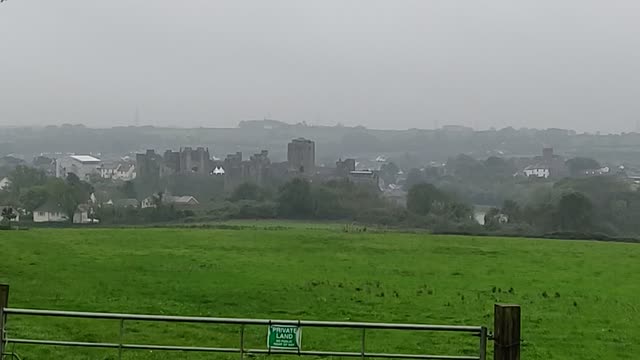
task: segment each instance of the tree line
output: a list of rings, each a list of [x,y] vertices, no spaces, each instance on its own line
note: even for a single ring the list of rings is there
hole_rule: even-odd
[[[445,233],[496,234],[527,236],[543,236],[549,234],[583,234],[583,236],[636,237],[640,232],[640,193],[636,184],[615,176],[599,176],[563,179],[558,181],[531,181],[515,196],[504,200],[501,206],[495,206],[486,213],[483,226],[474,221],[474,208],[458,193],[426,180],[438,179],[436,174],[431,179],[426,171],[412,184],[410,174],[405,185],[408,190],[405,206],[390,200],[374,188],[357,185],[345,179],[322,182],[311,182],[304,178],[292,179],[279,186],[262,187],[252,183],[241,184],[232,192],[222,197],[204,199],[202,206],[195,209],[180,209],[161,201],[152,208],[142,209],[138,206],[120,208],[115,206],[96,205],[95,217],[104,224],[145,224],[167,222],[202,222],[231,219],[292,219],[346,221],[402,228],[422,228]],[[0,192],[0,204],[10,206],[12,211],[23,209],[27,217],[47,202],[57,203],[70,221],[79,204],[87,203],[100,184],[90,184],[71,174],[64,179],[49,177],[42,171],[19,165],[8,175],[12,185]],[[115,186],[124,197],[136,197],[140,184],[125,182]],[[3,226],[14,214],[3,208]],[[502,168],[506,165],[495,160],[486,160],[495,168]]]
[[[78,178],[75,174],[71,173],[65,178],[48,177],[44,171],[21,165],[10,172],[8,176],[10,183],[8,188],[0,192],[0,204],[7,206],[11,206],[14,212],[16,208],[24,209],[29,216],[40,207],[48,203],[55,203],[71,222],[79,205],[88,202],[93,191],[93,186],[87,182]]]
[[[532,189],[520,201],[506,200],[501,207],[492,208],[485,216],[485,225],[488,230],[512,234],[533,235],[556,234],[583,234],[579,237],[637,237],[640,233],[640,193],[634,184],[614,176],[596,176],[581,178],[566,178],[555,183],[546,183]]]
[[[262,187],[252,183],[241,184],[231,193],[225,201],[218,203],[193,221],[220,220],[237,218],[254,219],[258,218],[345,221],[401,228],[413,227],[418,228],[432,227],[445,228],[468,228],[474,224],[472,207],[459,201],[453,194],[446,193],[428,184],[420,184],[410,191],[407,207],[390,200],[375,188],[356,184],[346,179],[329,181],[320,183],[309,181],[303,178],[295,178],[274,189]]]

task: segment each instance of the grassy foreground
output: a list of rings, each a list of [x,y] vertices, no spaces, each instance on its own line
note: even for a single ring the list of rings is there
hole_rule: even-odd
[[[523,359],[636,359],[640,353],[640,245],[571,241],[483,238],[387,233],[345,233],[335,229],[306,229],[300,227],[284,230],[118,229],[0,231],[0,282],[11,284],[10,306],[66,310],[284,319],[378,321],[439,324],[484,325],[492,328],[494,302],[513,302],[523,305]],[[157,344],[238,347],[238,328],[226,326],[139,323],[129,322],[125,324],[125,341]],[[118,342],[118,322],[19,317],[11,317],[8,324],[10,337],[50,338],[64,340]],[[454,334],[371,332],[366,342],[369,350],[458,355],[475,354],[477,339]],[[357,331],[304,329],[304,349],[360,351]],[[40,347],[19,344],[16,349],[24,359],[117,359],[117,351],[95,349]],[[224,355],[125,351],[122,359],[181,359],[238,358]],[[258,327],[247,329],[247,347],[264,347],[266,330]]]

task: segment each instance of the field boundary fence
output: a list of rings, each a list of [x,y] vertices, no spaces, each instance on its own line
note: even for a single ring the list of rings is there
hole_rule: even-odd
[[[281,320],[178,316],[48,310],[12,308],[8,306],[9,286],[0,284],[0,359],[20,359],[18,354],[9,350],[9,345],[22,344],[32,345],[116,349],[120,360],[124,358],[123,350],[148,350],[237,354],[241,360],[248,356],[263,355],[288,355],[326,357],[330,356],[350,358],[416,359],[427,360],[487,360],[487,341],[494,340],[494,360],[520,360],[520,306],[496,304],[494,309],[495,321],[494,335],[484,326],[437,325],[388,323],[292,320]],[[165,322],[215,324],[237,326],[238,347],[208,347],[123,343],[126,321],[147,322]],[[14,316],[53,317],[89,319],[116,320],[119,324],[119,342],[85,342],[42,339],[14,338],[6,331],[9,318]],[[372,352],[367,351],[367,330],[387,330],[421,332],[441,332],[464,333],[478,338],[477,354],[468,356],[428,354]],[[351,352],[335,351],[302,350],[300,340],[296,340],[294,332],[303,328],[343,328],[360,330],[360,351]],[[290,339],[272,343],[269,334],[264,348],[248,348],[245,343],[245,327],[255,325],[266,326],[270,332],[277,327],[292,329]]]

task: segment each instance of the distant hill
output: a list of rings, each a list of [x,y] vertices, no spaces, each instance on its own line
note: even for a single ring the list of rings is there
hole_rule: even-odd
[[[287,143],[292,139],[302,137],[316,141],[316,163],[332,165],[337,159],[349,157],[373,160],[380,156],[395,162],[403,168],[420,167],[434,161],[440,163],[459,154],[464,154],[480,159],[496,156],[505,157],[534,156],[540,154],[544,146],[552,146],[556,153],[567,158],[577,156],[590,157],[602,162],[617,162],[640,165],[640,133],[606,135],[578,134],[571,130],[557,129],[517,129],[511,128],[478,131],[470,128],[455,126],[445,126],[436,130],[417,129],[399,130],[385,130],[343,126],[312,126],[303,122],[292,124],[270,119],[241,121],[236,128],[167,128],[147,126],[139,127],[91,128],[80,126],[15,127],[0,130],[0,156],[16,154],[26,160],[42,154],[54,158],[56,154],[75,153],[99,154],[105,158],[121,156],[150,149],[162,152],[167,149],[178,149],[185,146],[206,146],[218,159],[241,150],[246,157],[263,149],[268,150],[272,161],[286,160]]]
[[[290,125],[284,122],[279,121],[275,120],[263,119],[265,120],[248,120],[242,121],[238,124],[238,128],[247,129],[271,129],[284,128],[290,126]]]

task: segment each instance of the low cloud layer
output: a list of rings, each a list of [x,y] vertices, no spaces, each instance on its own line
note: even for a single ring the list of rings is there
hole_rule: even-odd
[[[587,0],[541,1],[431,1],[417,0],[383,1],[372,0],[278,1],[197,0],[181,1],[157,0],[98,1],[76,0],[10,0],[0,4],[0,125],[82,123],[92,126],[141,124],[220,127],[235,126],[240,120],[270,118],[291,122],[333,125],[337,123],[382,128],[430,128],[447,124],[460,124],[478,127],[561,127],[587,131],[619,132],[636,130],[640,118],[640,103],[636,98],[640,91],[640,47],[634,45],[639,28],[640,2],[621,0],[614,3]]]

